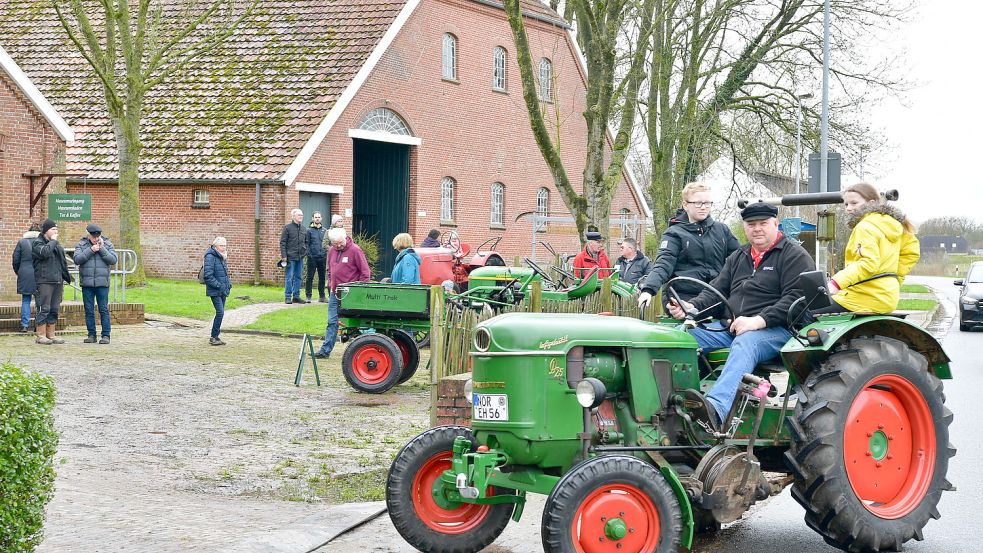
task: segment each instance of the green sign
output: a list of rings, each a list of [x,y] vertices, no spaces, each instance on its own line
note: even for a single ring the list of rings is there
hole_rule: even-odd
[[[48,217],[53,220],[58,221],[87,221],[91,220],[91,212],[92,198],[91,194],[48,194]]]

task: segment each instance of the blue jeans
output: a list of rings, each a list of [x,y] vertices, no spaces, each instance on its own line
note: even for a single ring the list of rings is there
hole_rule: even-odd
[[[756,364],[776,358],[781,349],[791,337],[791,332],[783,327],[771,327],[759,330],[750,331],[736,337],[729,332],[713,332],[697,328],[689,331],[706,353],[723,348],[730,348],[727,359],[720,376],[705,398],[712,404],[721,422],[728,415],[733,404],[742,378],[745,373],[752,373]],[[720,322],[710,325],[720,328]]]
[[[82,293],[85,312],[85,320],[88,333],[89,336],[95,336],[96,332],[96,328],[94,312],[94,304],[98,303],[102,332],[101,336],[106,337],[110,336],[111,328],[111,324],[108,299],[109,287],[82,287]]]
[[[329,293],[328,310],[328,323],[326,328],[325,339],[318,353],[329,355],[332,351],[335,345],[337,339],[339,323],[339,299],[333,291]]]
[[[211,331],[211,338],[218,338],[219,336],[224,313],[226,298],[225,296],[210,296],[215,312],[215,316],[213,320]]]
[[[28,294],[22,294],[21,315],[21,327],[26,329],[29,325],[31,316],[31,305],[32,295]]]
[[[300,299],[301,283],[301,276],[303,268],[304,260],[287,260],[285,279],[285,300],[296,299]]]

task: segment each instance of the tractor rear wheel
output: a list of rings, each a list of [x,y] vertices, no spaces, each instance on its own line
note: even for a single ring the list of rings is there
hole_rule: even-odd
[[[421,551],[440,553],[473,553],[481,550],[490,544],[502,533],[513,513],[514,504],[482,505],[466,503],[451,503],[435,492],[435,484],[442,474],[451,467],[453,442],[460,435],[472,441],[472,451],[476,447],[470,429],[458,426],[441,426],[429,430],[410,441],[396,456],[389,471],[386,488],[386,499],[389,515],[395,527],[407,542]],[[505,489],[493,488],[494,494],[515,493]]]
[[[575,466],[556,485],[545,503],[541,532],[544,551],[548,553],[595,553],[621,551],[639,551],[660,553],[675,552],[679,548],[682,528],[681,511],[676,497],[662,475],[655,467],[636,458],[622,455],[608,455],[594,458]]]
[[[357,336],[347,347],[342,360],[343,373],[350,386],[359,391],[369,393],[384,393],[397,384],[402,373],[403,361],[399,346],[393,339],[383,334],[371,333]]]
[[[832,546],[849,551],[900,551],[903,544],[913,538],[922,540],[922,530],[930,518],[940,518],[937,506],[943,490],[952,489],[946,478],[949,458],[956,453],[948,441],[952,413],[945,407],[941,381],[928,372],[925,358],[896,339],[881,337],[852,339],[847,347],[829,356],[820,370],[810,375],[799,388],[795,417],[788,419],[793,441],[785,459],[795,478],[792,495],[806,510],[805,522]]]
[[[393,339],[400,351],[402,363],[402,372],[397,384],[401,384],[411,379],[419,367],[419,349],[415,340],[408,332],[401,330],[394,330],[388,335]]]

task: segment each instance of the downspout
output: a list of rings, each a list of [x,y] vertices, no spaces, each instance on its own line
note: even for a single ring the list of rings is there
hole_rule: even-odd
[[[255,184],[255,203],[254,226],[254,276],[253,285],[259,285],[261,280],[260,239],[260,211],[261,185],[258,180]]]

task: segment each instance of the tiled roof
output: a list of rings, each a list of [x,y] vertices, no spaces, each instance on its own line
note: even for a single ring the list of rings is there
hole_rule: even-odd
[[[142,127],[142,179],[279,179],[395,20],[407,0],[261,0],[256,10],[220,47],[193,62],[186,71],[163,82],[147,94]],[[0,4],[0,43],[76,131],[76,143],[67,150],[67,170],[88,173],[90,178],[116,178],[117,151],[101,88],[91,69],[67,38],[48,2],[29,0],[3,0]],[[562,22],[557,14],[536,0],[523,0],[526,11]],[[189,4],[182,0],[162,0],[164,13],[172,18]]]

